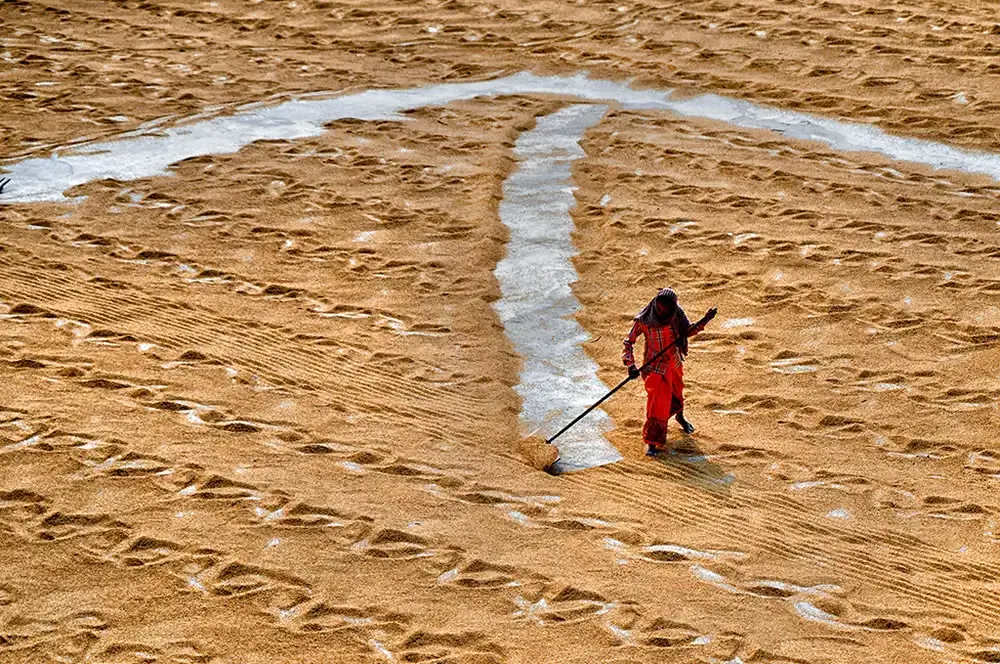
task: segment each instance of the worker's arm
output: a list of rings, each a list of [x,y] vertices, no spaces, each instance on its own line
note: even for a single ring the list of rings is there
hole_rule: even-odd
[[[703,330],[712,319],[714,319],[718,311],[716,307],[711,307],[706,313],[698,322],[690,325],[688,332],[688,337],[694,336]]]
[[[623,347],[622,359],[625,366],[628,367],[629,377],[635,379],[639,374],[639,370],[636,368],[634,358],[634,345],[639,336],[645,333],[644,325],[639,321],[635,321],[629,333],[623,343]]]

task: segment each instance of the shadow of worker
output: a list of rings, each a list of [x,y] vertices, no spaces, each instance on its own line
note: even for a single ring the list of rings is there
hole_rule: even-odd
[[[668,441],[661,451],[649,459],[656,463],[655,467],[663,470],[675,480],[679,479],[686,484],[719,493],[728,494],[730,488],[736,481],[735,475],[711,459],[699,446],[693,436],[682,433],[678,438]]]

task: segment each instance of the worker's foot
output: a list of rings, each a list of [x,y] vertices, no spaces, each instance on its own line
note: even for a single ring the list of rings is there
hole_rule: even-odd
[[[695,427],[689,422],[685,419],[682,412],[679,412],[676,416],[676,421],[681,425],[682,431],[686,434],[690,434],[695,431]]]
[[[647,443],[646,449],[646,453],[645,451],[646,456],[653,457],[657,456],[658,452],[659,452],[659,448],[653,445],[648,445]]]

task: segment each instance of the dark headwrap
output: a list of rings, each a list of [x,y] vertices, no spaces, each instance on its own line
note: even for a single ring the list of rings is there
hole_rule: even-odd
[[[677,301],[677,293],[670,288],[663,288],[633,319],[639,321],[648,326],[659,327],[669,325],[671,326],[676,344],[682,358],[688,353],[688,333],[690,326],[689,319]],[[672,305],[674,309],[673,316],[661,319],[657,314],[655,304],[658,300],[663,304]]]

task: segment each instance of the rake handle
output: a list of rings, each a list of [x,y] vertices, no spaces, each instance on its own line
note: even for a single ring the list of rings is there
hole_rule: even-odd
[[[613,388],[599,400],[589,407],[558,432],[547,440],[546,443],[550,444],[557,438],[615,393],[633,379],[630,375],[622,380],[618,385]],[[676,344],[676,341],[669,344],[658,352],[648,361],[639,368],[640,373],[654,363],[657,359]]]

